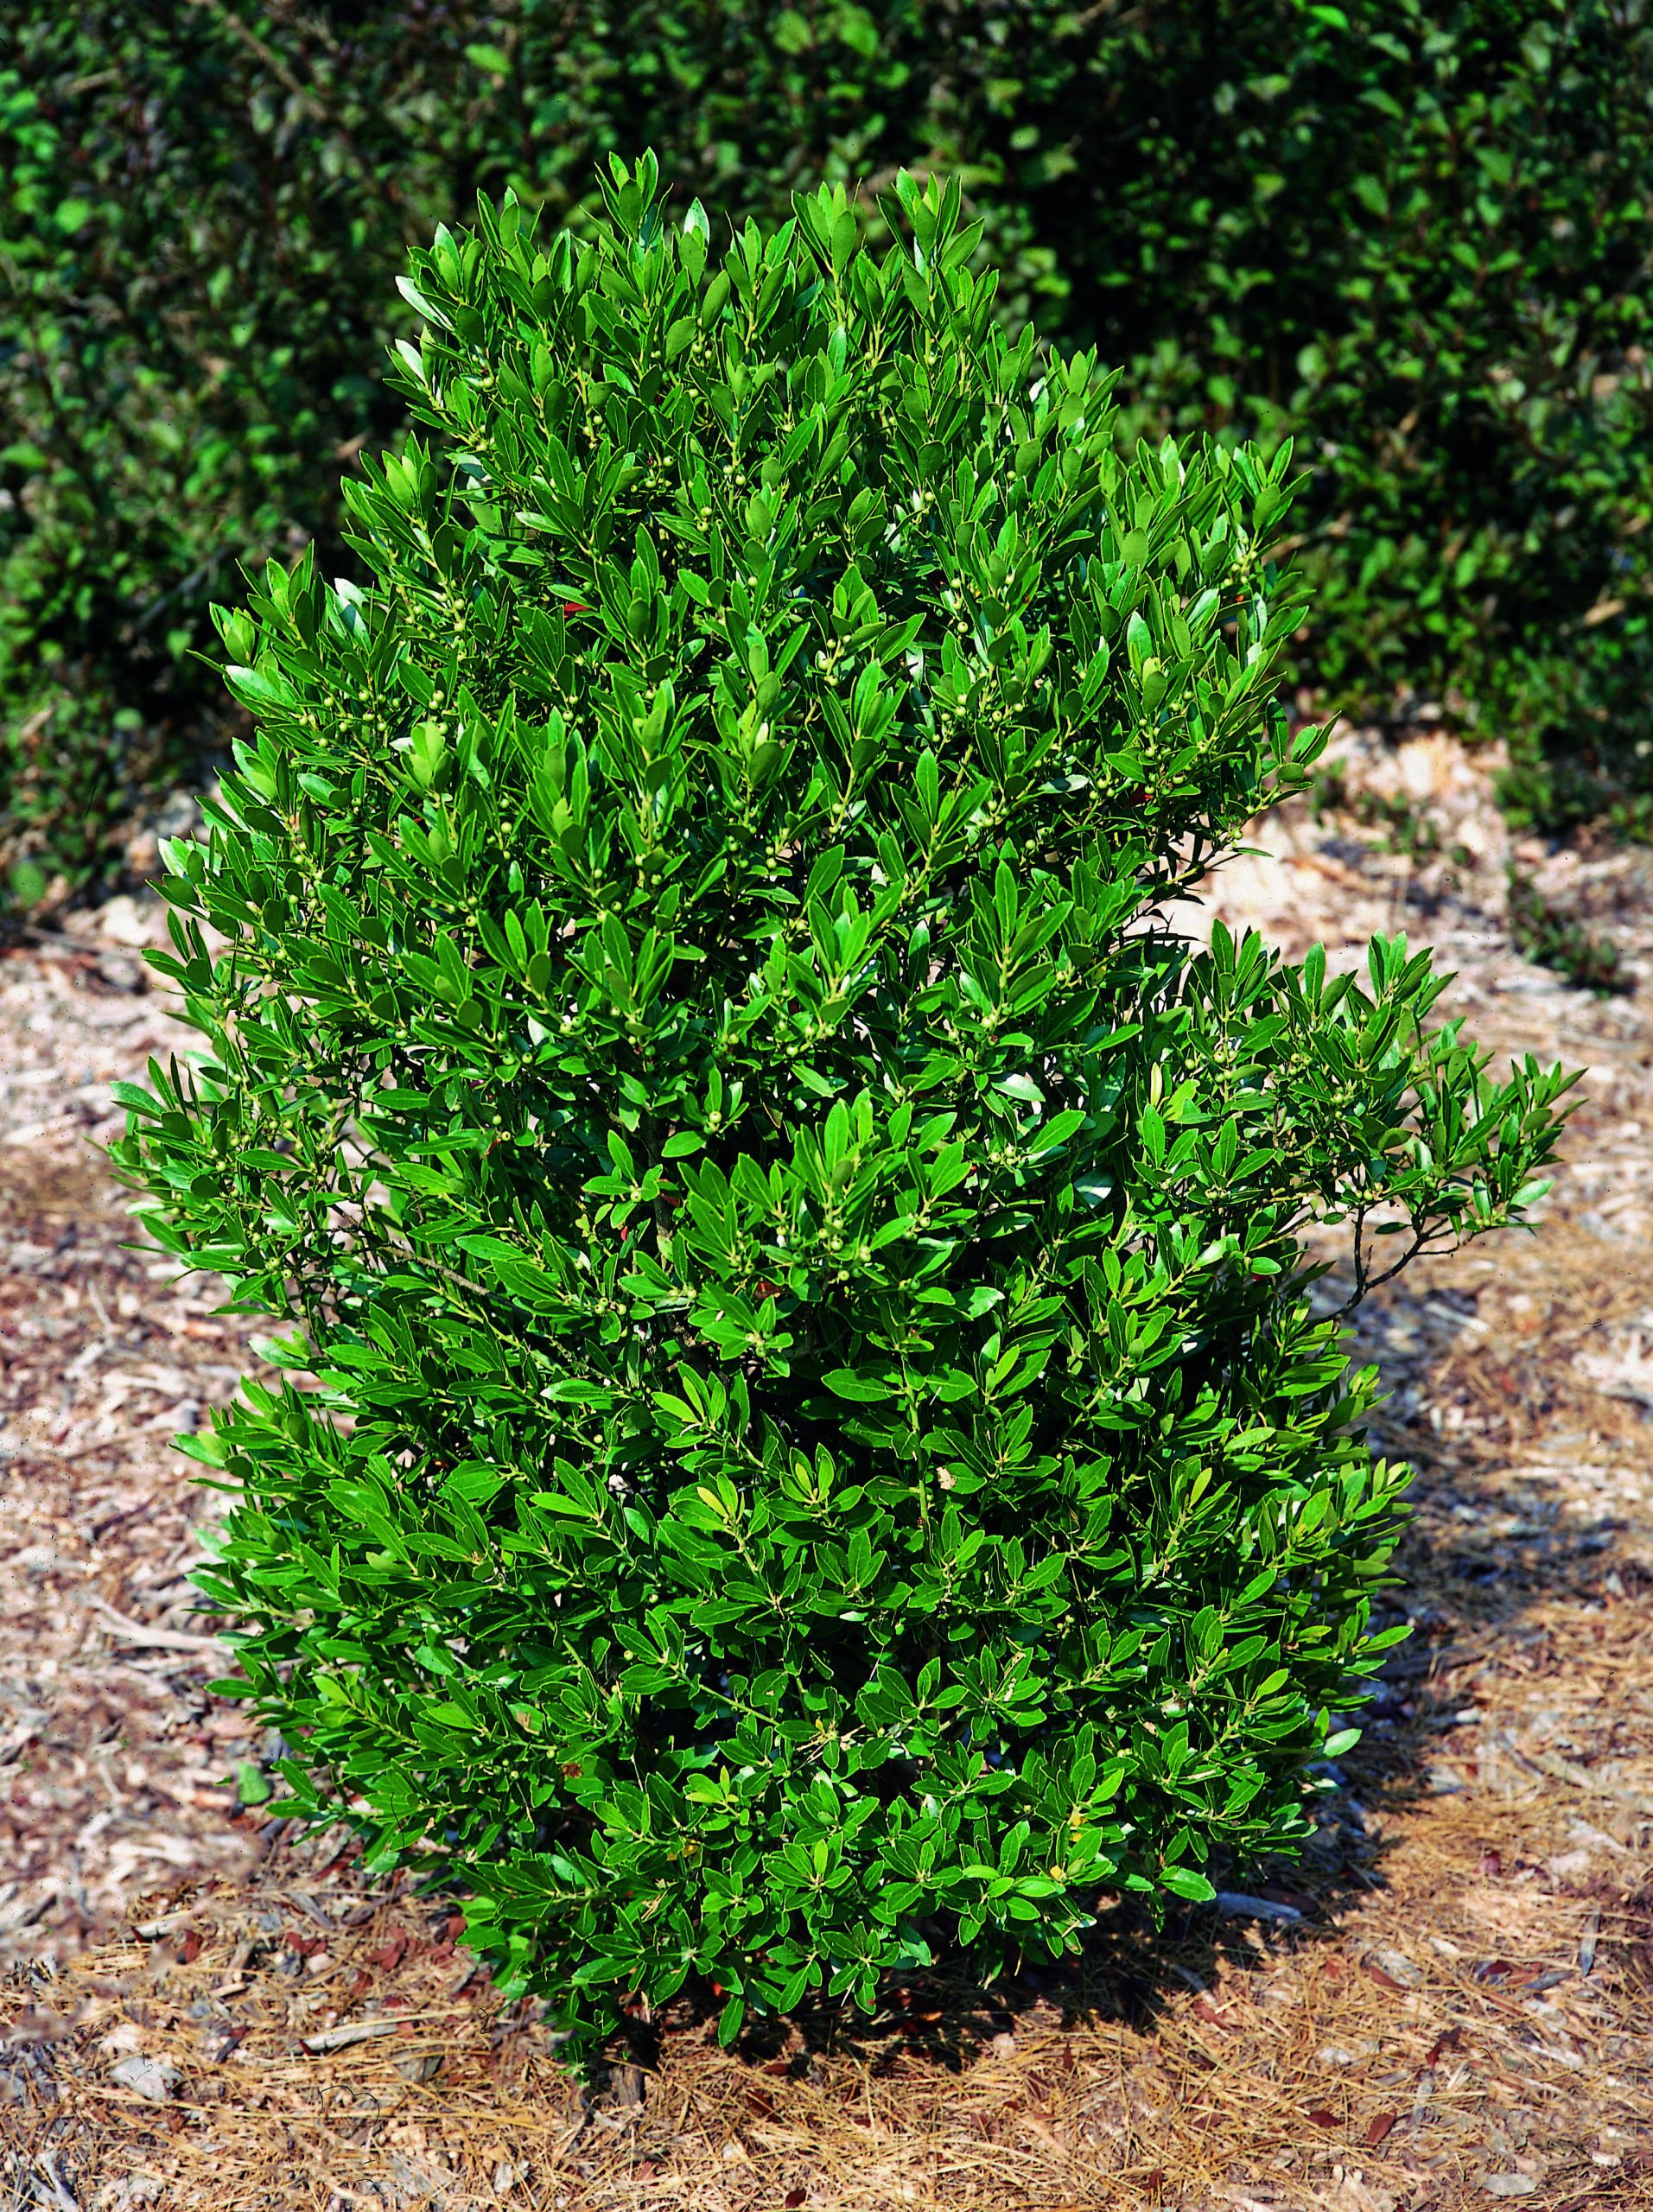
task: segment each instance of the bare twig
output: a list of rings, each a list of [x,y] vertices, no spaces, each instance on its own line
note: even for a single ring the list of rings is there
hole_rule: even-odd
[[[211,1654],[231,1659],[234,1655],[233,1647],[219,1638],[149,1625],[129,1619],[94,1594],[89,1599],[90,1606],[121,1632],[122,1639],[135,1646]]]

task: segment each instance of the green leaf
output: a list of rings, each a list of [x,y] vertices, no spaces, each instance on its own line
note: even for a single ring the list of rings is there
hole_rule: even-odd
[[[49,880],[45,870],[37,862],[24,861],[15,863],[9,871],[8,882],[11,899],[16,906],[26,911],[41,904],[48,890]]]
[[[840,1398],[863,1402],[878,1402],[895,1395],[896,1385],[890,1380],[856,1370],[839,1369],[829,1372],[822,1377],[824,1386]]]
[[[1014,1073],[999,1079],[994,1087],[1003,1095],[1037,1105],[1044,1103],[1045,1093],[1033,1077],[1024,1073]]]
[[[1208,1903],[1216,1897],[1215,1887],[1205,1877],[1196,1870],[1186,1866],[1178,1866],[1162,1868],[1160,1877],[1160,1886],[1175,1895],[1193,1903]]]
[[[274,1795],[273,1785],[256,1763],[243,1760],[238,1767],[238,1798],[243,1805],[257,1805],[268,1802]]]

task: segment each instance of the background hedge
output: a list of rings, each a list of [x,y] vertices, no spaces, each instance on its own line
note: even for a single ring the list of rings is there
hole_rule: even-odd
[[[340,459],[398,437],[403,411],[381,377],[405,248],[508,185],[582,234],[594,220],[596,159],[649,143],[716,219],[784,214],[792,189],[822,181],[878,185],[899,162],[957,169],[1004,281],[1003,312],[1126,364],[1124,426],[1298,441],[1310,478],[1299,549],[1317,596],[1292,672],[1361,706],[1405,713],[1419,695],[1515,744],[1514,807],[1558,826],[1603,813],[1644,824],[1650,800],[1646,294],[1653,182],[1649,28],[1642,0],[1364,0],[1345,9],[1286,0],[1188,0],[1073,9],[1043,0],[901,0],[780,8],[722,0],[575,9],[540,0],[302,6],[295,0],[92,0],[78,11],[20,0],[0,25],[0,843],[15,906],[110,879],[120,820],[222,749],[232,711],[196,652],[212,643],[205,609],[245,562],[317,541],[327,571],[352,572],[336,497]]]

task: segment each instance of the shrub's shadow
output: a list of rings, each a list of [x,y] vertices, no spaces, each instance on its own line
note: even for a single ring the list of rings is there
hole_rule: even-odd
[[[1385,1843],[1367,1827],[1367,1807],[1351,1773],[1343,1787],[1319,1802],[1316,1834],[1302,1860],[1268,1859],[1246,1870],[1215,1868],[1224,1891],[1219,1906],[1176,1906],[1157,1928],[1138,1899],[1105,1900],[1078,1957],[1032,1968],[984,1986],[954,1953],[944,1951],[928,1971],[887,1978],[878,2012],[869,2018],[846,2004],[815,2002],[789,2018],[755,2021],[738,2038],[735,2052],[753,2071],[753,2094],[761,2099],[761,2076],[812,2079],[829,2058],[856,2058],[876,2079],[915,2061],[957,2075],[1008,2042],[1033,2015],[1060,2030],[1116,2021],[1138,2034],[1151,2031],[1172,1994],[1213,1990],[1227,1967],[1256,1968],[1274,1955],[1321,1941],[1355,1898],[1381,1884]],[[631,2017],[611,2043],[592,2080],[592,2100],[614,2108],[638,2101],[643,2079],[660,2072],[677,2034],[711,2035],[725,1999],[707,1985],[689,1990],[658,2018]],[[1374,1806],[1414,1787],[1404,1762],[1393,1777],[1368,1790]],[[1402,1665],[1421,1675],[1428,1659],[1409,1645]]]

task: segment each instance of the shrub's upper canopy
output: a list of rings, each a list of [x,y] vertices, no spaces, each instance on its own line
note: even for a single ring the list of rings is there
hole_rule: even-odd
[[[308,1755],[288,1773],[301,1808],[351,1800],[384,1853],[433,1847],[471,1884],[473,1936],[579,2005],[715,1975],[730,2005],[791,2005],[823,1981],[870,2001],[877,1973],[957,1932],[984,1963],[1074,1943],[1103,1885],[1205,1897],[1210,1857],[1301,1834],[1300,1770],[1384,1640],[1366,1633],[1401,1488],[1353,1427],[1371,1389],[1307,1303],[1297,1237],[1309,1220],[1350,1223],[1363,1281],[1380,1225],[1406,1250],[1511,1218],[1553,1141],[1559,1075],[1489,1083],[1453,1033],[1424,1027],[1439,985],[1401,940],[1372,947],[1370,990],[1218,933],[1209,954],[1179,935],[1170,902],[1317,747],[1287,737],[1270,690],[1301,599],[1264,558],[1287,501],[1287,458],[1149,448],[1117,458],[1106,376],[1001,331],[953,187],[899,181],[889,214],[911,246],[874,261],[841,193],[799,199],[792,224],[714,253],[701,210],[670,221],[652,160],[614,172],[610,229],[539,249],[512,201],[416,257],[404,382],[437,445],[377,464],[350,497],[368,590],[272,568],[251,612],[222,615],[235,690],[257,717],[207,849],[169,848],[179,977],[212,1057],[154,1075],[120,1147],[162,1242],[306,1328],[284,1357],[322,1374],[321,1395],[255,1389],[194,1447],[240,1491],[213,1596],[253,1624],[241,1656],[257,1699]]]

